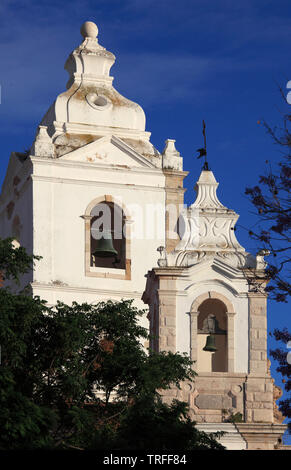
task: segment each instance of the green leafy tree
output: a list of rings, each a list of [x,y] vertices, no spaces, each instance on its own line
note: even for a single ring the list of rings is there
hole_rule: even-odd
[[[272,298],[279,302],[286,302],[290,299],[291,291],[290,275],[291,273],[291,194],[290,196],[291,185],[291,114],[288,108],[283,113],[283,121],[281,127],[271,128],[264,120],[262,123],[266,130],[280,150],[280,160],[274,168],[267,159],[265,173],[259,177],[259,181],[257,185],[253,187],[248,187],[245,192],[249,197],[257,212],[258,218],[257,230],[253,230],[249,231],[250,236],[258,242],[259,249],[269,253],[268,262],[268,266],[266,270],[266,277],[269,282],[266,290]]]
[[[34,332],[43,327],[45,305],[40,299],[27,296],[21,293],[13,295],[8,288],[0,288],[0,336],[1,354],[0,377],[0,449],[41,447],[51,444],[47,431],[54,423],[55,415],[49,408],[40,406],[31,398],[34,390],[35,384],[41,381],[41,370],[37,364],[37,352],[35,348]],[[33,265],[34,257],[27,255],[23,248],[13,249],[12,239],[0,240],[0,272],[3,280],[11,279],[18,281],[20,275],[28,272]]]
[[[269,136],[278,148],[280,159],[274,168],[267,159],[265,174],[260,176],[258,184],[251,188],[246,188],[246,192],[257,212],[258,219],[257,230],[252,230],[248,233],[253,239],[257,240],[259,249],[268,253],[268,265],[265,273],[268,284],[265,289],[271,299],[277,302],[289,302],[291,294],[291,174],[291,119],[290,106],[287,102],[282,89],[279,89],[283,98],[282,120],[281,125],[273,128],[264,121],[262,123]],[[279,363],[277,370],[282,375],[285,382],[285,391],[290,393],[291,385],[291,368],[287,361],[287,352],[280,348],[270,351],[270,355]],[[291,337],[286,327],[282,330],[274,329],[273,336],[276,340],[287,344]],[[288,396],[279,402],[280,411],[287,417],[291,418],[291,400]],[[289,420],[289,433],[291,430],[291,425]]]
[[[4,286],[0,290],[0,342],[2,350],[2,361],[0,367],[0,449],[39,449],[43,448],[80,449],[145,449],[154,447],[158,449],[223,449],[214,437],[198,431],[187,415],[187,404],[175,401],[171,405],[163,404],[160,393],[184,380],[193,380],[195,375],[189,357],[178,354],[146,352],[141,343],[149,338],[147,330],[140,326],[140,318],[144,313],[133,306],[132,301],[102,302],[95,305],[73,303],[71,307],[60,302],[53,308],[49,308],[42,299],[27,295],[23,292],[16,293]],[[5,278],[18,280],[21,274],[32,268],[35,257],[27,255],[23,248],[13,248],[11,240],[0,240],[0,270]]]
[[[284,384],[284,388],[286,393],[283,399],[279,400],[279,409],[286,418],[288,418],[288,431],[291,435],[291,393],[291,356],[290,351],[291,347],[291,335],[286,328],[282,330],[275,329],[271,335],[279,342],[280,346],[275,349],[270,351],[271,357],[276,361],[278,365],[276,369],[282,376],[282,381]]]

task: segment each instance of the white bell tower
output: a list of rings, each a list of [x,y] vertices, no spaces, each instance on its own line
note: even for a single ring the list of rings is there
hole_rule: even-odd
[[[141,297],[145,287],[145,273],[157,263],[158,256],[157,247],[171,243],[167,236],[166,203],[178,204],[184,199],[183,179],[187,173],[182,171],[182,159],[176,149],[174,140],[167,140],[164,152],[160,153],[150,142],[150,132],[145,131],[145,113],[139,105],[121,95],[112,85],[113,79],[109,72],[116,57],[98,43],[98,27],[93,22],[85,22],[81,29],[83,41],[70,55],[64,67],[69,73],[67,90],[58,96],[43,118],[37,131],[35,140],[28,154],[12,153],[0,199],[0,237],[14,236],[31,253],[44,257],[36,265],[33,273],[23,279],[23,284],[29,283],[33,293],[45,299],[53,306],[58,299],[65,302],[95,302],[108,299],[135,298],[136,305],[144,309]],[[103,258],[94,254],[100,254],[98,233],[106,229],[112,239],[112,248],[118,256]]]

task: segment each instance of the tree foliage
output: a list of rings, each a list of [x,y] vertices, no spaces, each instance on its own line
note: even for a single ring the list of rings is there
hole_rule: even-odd
[[[291,419],[291,397],[290,393],[291,389],[291,356],[290,352],[291,348],[291,335],[285,327],[282,331],[275,329],[272,335],[278,341],[285,346],[282,346],[270,351],[271,358],[272,356],[278,364],[277,371],[281,374],[283,378],[284,388],[287,393],[286,397],[279,401],[279,409],[283,415],[287,418]],[[290,434],[291,432],[291,420],[288,421],[288,428]]]
[[[291,119],[290,106],[287,102],[281,89],[281,94],[284,100],[284,108],[281,127],[272,128],[263,120],[263,125],[271,139],[278,147],[281,157],[274,169],[267,159],[267,169],[264,175],[260,176],[258,185],[246,189],[246,193],[257,211],[259,223],[259,229],[255,232],[250,230],[249,234],[258,241],[260,249],[269,251],[268,265],[266,269],[266,277],[269,283],[265,289],[269,294],[270,298],[278,302],[289,302],[291,293],[291,197],[290,193],[291,187]],[[277,370],[283,377],[286,393],[290,392],[291,386],[291,367],[287,360],[288,351],[280,348],[270,351],[270,355],[279,363]],[[279,402],[279,408],[283,415],[289,418],[291,417],[291,400],[289,395]],[[281,331],[275,328],[273,335],[276,340],[287,344],[291,339],[290,332],[285,328]],[[288,425],[291,431],[291,421]]]
[[[15,249],[13,245],[14,240],[12,237],[1,240],[0,247],[0,262],[1,276],[3,280],[12,279],[17,282],[19,281],[19,276],[29,272],[34,264],[34,260],[38,260],[42,258],[39,256],[32,256],[28,255],[25,249],[21,246]]]
[[[194,380],[194,374],[189,357],[178,354],[146,352],[141,343],[148,338],[148,331],[140,325],[140,319],[144,312],[139,310],[129,300],[101,302],[95,305],[73,303],[70,307],[60,302],[53,308],[47,306],[46,302],[37,297],[28,296],[23,292],[14,293],[7,287],[0,288],[0,340],[2,355],[0,370],[0,449],[123,449],[144,449],[148,448],[167,449],[222,449],[213,437],[197,431],[193,422],[188,417],[186,404],[176,401],[169,405],[162,402],[160,392],[185,380]],[[35,257],[27,255],[23,249],[12,247],[11,240],[0,240],[0,270],[6,278],[19,279],[19,275],[31,269]]]
[[[290,193],[291,187],[291,114],[288,108],[283,115],[283,121],[281,127],[272,128],[265,122],[262,123],[275,144],[279,147],[281,158],[277,165],[273,168],[269,161],[266,161],[267,167],[265,174],[260,176],[258,185],[251,188],[246,188],[246,192],[257,211],[259,223],[259,227],[257,231],[249,231],[250,236],[258,241],[260,249],[266,250],[270,253],[266,273],[269,284],[266,289],[276,301],[285,302],[289,299],[291,292],[290,276],[291,272],[291,197]]]

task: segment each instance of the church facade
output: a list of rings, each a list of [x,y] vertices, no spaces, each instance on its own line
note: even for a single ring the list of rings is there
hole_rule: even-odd
[[[212,171],[205,166],[196,184],[197,198],[187,209],[184,205],[183,180],[188,173],[183,170],[183,160],[172,139],[167,139],[162,153],[151,144],[149,132],[145,131],[145,114],[140,106],[122,96],[113,86],[110,70],[115,60],[115,56],[98,43],[98,27],[93,22],[85,22],[81,29],[83,41],[70,55],[65,65],[69,78],[66,91],[58,96],[43,118],[38,128],[35,139],[28,153],[12,152],[0,197],[0,234],[2,238],[12,236],[31,253],[42,256],[34,270],[22,279],[22,285],[30,284],[32,295],[38,295],[52,305],[58,300],[69,304],[73,301],[93,303],[104,300],[133,299],[138,308],[148,306],[149,314],[143,321],[153,335],[151,347],[157,351],[169,351],[189,354],[198,375],[193,383],[183,383],[180,390],[172,389],[163,397],[167,402],[177,397],[189,403],[191,416],[205,432],[225,431],[222,442],[228,449],[275,449],[286,427],[273,399],[278,391],[270,374],[267,356],[267,300],[256,280],[258,276],[264,284],[264,252],[252,257],[237,241],[234,228],[238,215],[219,201],[216,194],[218,184]]]

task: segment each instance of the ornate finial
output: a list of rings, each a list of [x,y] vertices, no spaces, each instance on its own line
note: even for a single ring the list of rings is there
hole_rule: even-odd
[[[159,246],[157,249],[157,250],[160,254],[160,259],[159,257],[158,263],[157,261],[159,267],[166,267],[167,265],[167,260],[165,248],[164,246]]]
[[[203,166],[202,169],[202,170],[206,171],[210,171],[209,167],[208,166],[207,158],[206,141],[206,135],[205,131],[206,125],[205,127],[205,122],[203,119],[202,124],[203,122],[203,128],[202,132],[204,137],[204,147],[196,150],[200,153],[198,157],[197,157],[198,159],[203,157],[203,156],[205,157],[205,161]]]
[[[34,142],[30,150],[30,154],[33,156],[52,158],[53,158],[54,154],[54,146],[52,140],[47,131],[47,126],[39,125],[38,128],[37,134]]]
[[[111,86],[113,78],[109,76],[110,69],[115,61],[115,56],[98,43],[98,28],[94,22],[87,21],[81,26],[80,31],[83,37],[83,41],[69,56],[65,64],[65,69],[69,72],[70,78],[67,84],[67,90],[74,84],[78,87],[82,82],[82,86],[87,84],[96,86],[96,82]]]
[[[168,169],[174,169],[182,171],[183,167],[183,162],[179,152],[176,150],[175,145],[175,140],[173,139],[167,139],[165,143],[166,143],[165,147],[162,153],[163,159],[163,168]]]
[[[88,37],[91,38],[96,39],[96,38],[98,35],[98,29],[97,25],[93,22],[89,21],[87,21],[83,23],[80,30],[81,34],[84,38],[84,39]]]

